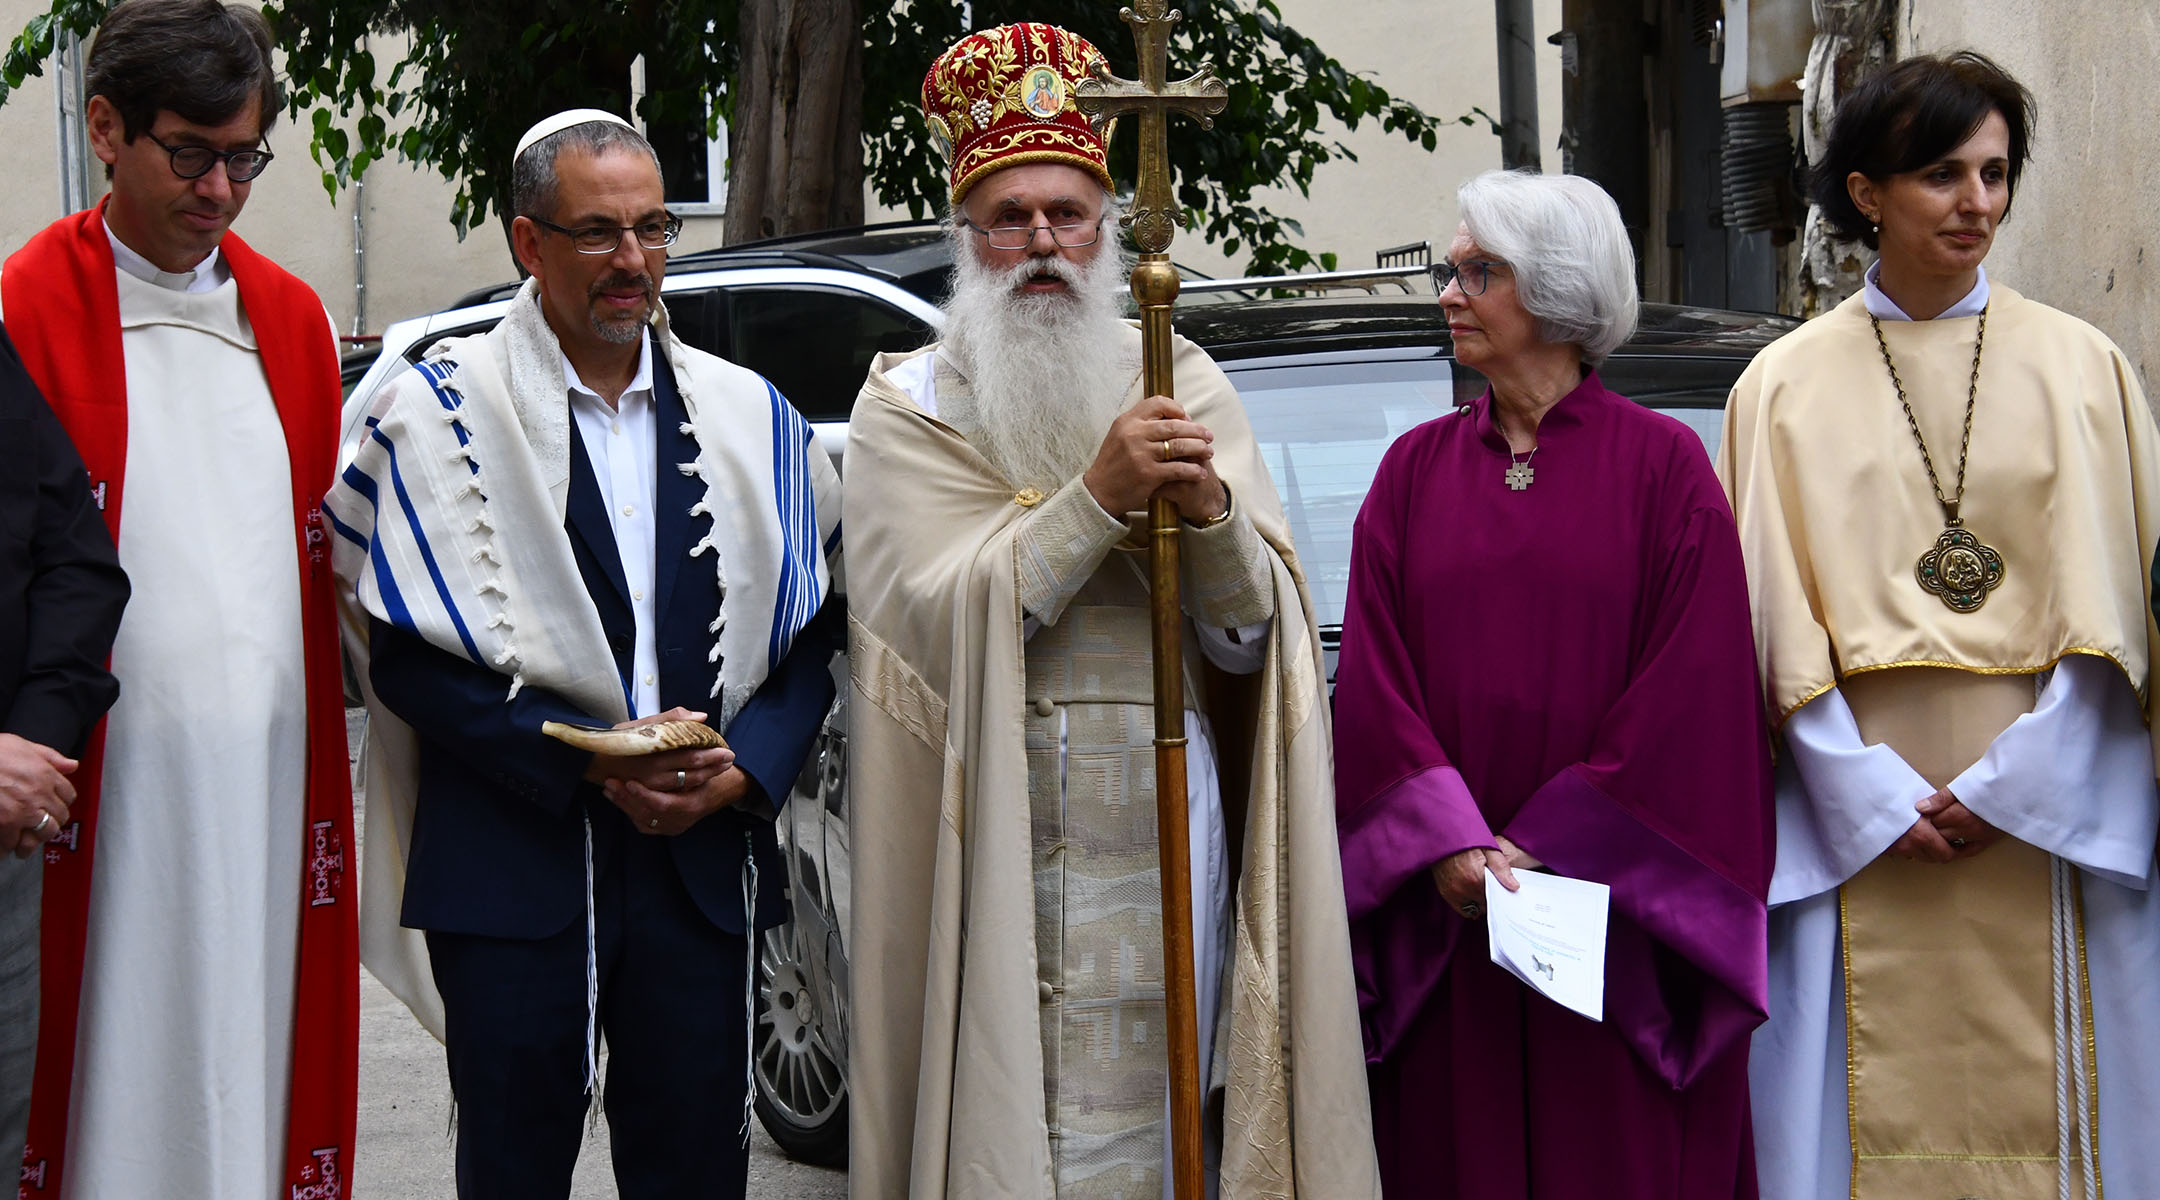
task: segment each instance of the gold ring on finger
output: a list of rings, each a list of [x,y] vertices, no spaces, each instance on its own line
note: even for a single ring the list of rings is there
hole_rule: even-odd
[[[1174,439],[1168,439],[1159,443],[1159,460],[1165,462],[1169,462],[1175,457],[1173,447]]]

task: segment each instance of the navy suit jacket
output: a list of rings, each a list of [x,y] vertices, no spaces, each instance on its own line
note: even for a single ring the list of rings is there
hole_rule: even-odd
[[[551,936],[585,915],[584,814],[591,817],[596,862],[622,838],[643,836],[596,785],[582,781],[591,756],[541,734],[543,721],[606,724],[556,693],[528,687],[506,703],[504,676],[377,620],[370,627],[370,681],[380,701],[417,731],[420,748],[418,795],[402,909],[403,925],[432,931],[532,939]],[[673,864],[702,914],[720,929],[744,933],[744,858],[754,854],[759,865],[756,925],[764,928],[782,919],[786,878],[770,822],[806,759],[836,691],[828,663],[844,637],[836,600],[807,627],[723,733],[754,786],[742,800],[669,839]],[[710,530],[710,515],[688,515],[700,498],[700,482],[673,469],[697,454],[669,368],[656,360],[656,610],[660,705],[707,711],[720,664],[706,660],[721,596],[710,559],[690,559],[689,550]],[[565,526],[587,591],[601,619],[622,681],[633,671],[635,628],[618,547],[575,419]]]

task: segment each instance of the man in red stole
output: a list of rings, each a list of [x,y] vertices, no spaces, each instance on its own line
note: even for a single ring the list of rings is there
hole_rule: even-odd
[[[105,21],[89,50],[87,116],[93,149],[108,166],[110,197],[34,236],[0,271],[0,306],[26,366],[77,444],[135,590],[109,664],[124,688],[73,779],[79,798],[46,855],[42,1017],[22,1195],[143,1200],[328,1200],[348,1196],[355,1117],[357,981],[350,793],[328,543],[318,503],[333,477],[340,374],[323,308],[312,290],[226,232],[271,156],[262,136],[281,106],[267,26],[252,8],[203,0],[126,0]]]

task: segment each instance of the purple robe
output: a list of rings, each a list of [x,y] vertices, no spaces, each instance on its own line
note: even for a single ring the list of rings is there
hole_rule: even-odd
[[[1542,418],[1531,487],[1512,492],[1502,479],[1510,460],[1486,397],[1403,435],[1388,451],[1357,521],[1335,701],[1340,841],[1383,1178],[1390,1197],[1461,1197],[1467,1200],[1724,1200],[1756,1196],[1745,1055],[1766,1003],[1766,890],[1772,864],[1770,764],[1740,549],[1727,503],[1697,434],[1608,391],[1593,373]],[[1461,917],[1442,900],[1427,868],[1466,847],[1494,847],[1498,832],[1559,873],[1612,887],[1603,1024],[1549,1002],[1491,963],[1484,923]]]

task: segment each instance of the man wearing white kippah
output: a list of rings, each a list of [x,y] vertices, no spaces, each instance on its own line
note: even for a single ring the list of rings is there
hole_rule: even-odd
[[[832,586],[826,551],[837,545],[838,479],[804,419],[761,377],[686,346],[671,333],[658,288],[681,221],[667,212],[653,148],[619,116],[579,109],[541,121],[521,140],[513,163],[513,250],[531,275],[494,331],[440,344],[373,403],[355,459],[327,500],[350,642],[373,716],[366,766],[370,832],[361,953],[368,966],[444,1040],[457,1112],[457,1194],[465,1200],[566,1198],[590,1104],[605,1099],[619,1194],[627,1200],[742,1196],[751,1113],[749,1043],[754,931],[780,920],[785,876],[771,827],[832,699],[836,631],[817,617]],[[728,745],[616,757],[554,741],[543,725],[629,726],[663,720],[709,722]]]

